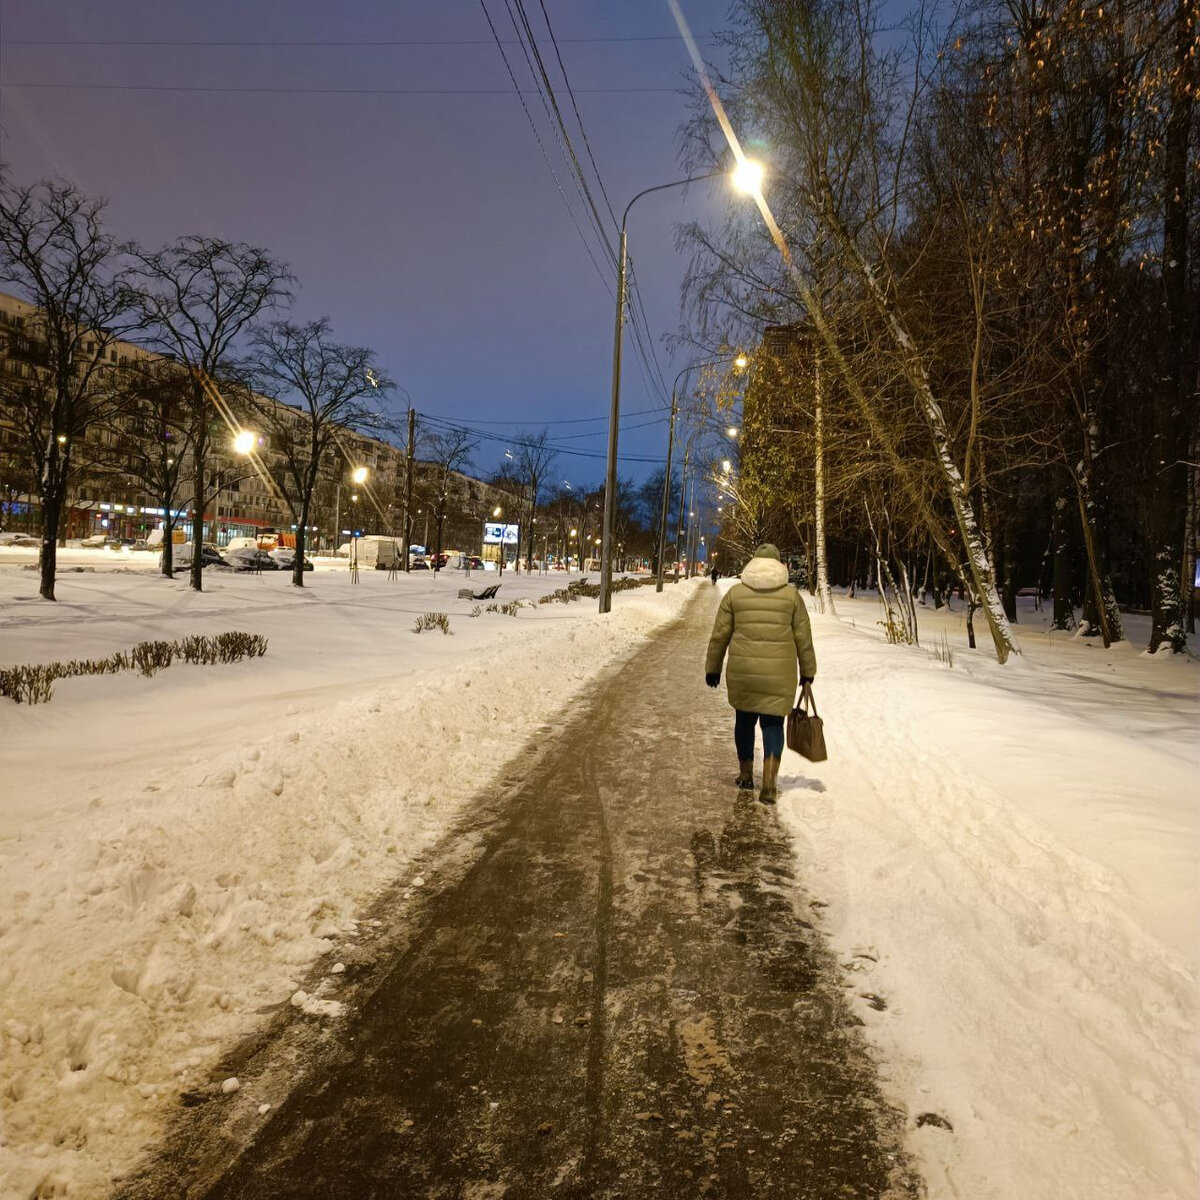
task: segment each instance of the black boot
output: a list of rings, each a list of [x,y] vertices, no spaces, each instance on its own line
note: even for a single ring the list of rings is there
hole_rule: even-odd
[[[753,759],[749,760],[739,760],[739,772],[736,781],[738,788],[742,790],[753,790],[754,786],[753,773]]]

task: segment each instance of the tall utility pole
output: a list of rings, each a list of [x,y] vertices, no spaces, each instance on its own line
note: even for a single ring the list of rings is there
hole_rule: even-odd
[[[685,457],[681,474],[680,505],[676,531],[676,555],[674,577],[678,581],[681,556],[683,545],[684,518],[691,446],[691,439],[689,439],[685,452]]]
[[[604,513],[603,518],[599,613],[611,612],[611,589],[613,562],[613,524],[616,502],[617,462],[623,324],[625,315],[627,276],[627,224],[631,207],[643,196],[683,186],[725,174],[725,171],[715,171],[645,189],[634,196],[625,209],[621,221],[617,267],[616,312]],[[739,187],[749,187],[743,182],[739,182]]]
[[[671,405],[668,445],[664,475],[659,534],[657,548],[656,579],[656,592],[662,592],[664,585],[664,563],[670,489],[672,455],[673,451],[677,410],[677,396],[673,390]]]
[[[409,555],[409,546],[411,542],[410,530],[412,509],[412,497],[415,445],[415,409],[410,406],[408,412],[408,440],[406,460],[405,494],[402,527],[402,533],[404,541],[403,552],[403,568],[406,573],[410,570]]]

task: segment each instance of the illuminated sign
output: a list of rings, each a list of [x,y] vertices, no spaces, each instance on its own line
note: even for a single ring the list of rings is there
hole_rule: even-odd
[[[502,544],[514,546],[518,544],[519,534],[519,525],[492,523],[485,523],[483,540],[483,544],[496,545]]]

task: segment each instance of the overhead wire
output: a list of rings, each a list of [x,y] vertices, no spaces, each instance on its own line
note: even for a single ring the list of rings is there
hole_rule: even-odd
[[[657,391],[661,404],[667,401],[666,383],[654,347],[653,336],[650,330],[631,260],[627,265],[627,289],[633,302],[629,306],[631,330],[637,344],[638,354],[647,371],[652,366],[658,384],[652,387],[643,370],[643,378],[651,392]],[[618,236],[620,225],[592,149],[549,15],[544,0],[538,0],[545,25],[568,96],[577,127],[614,229]],[[533,42],[532,28],[525,16],[527,34]],[[519,9],[524,13],[522,0],[515,0]],[[555,109],[561,123],[561,113],[556,102]],[[549,88],[549,81],[543,68],[543,76]],[[576,167],[583,172],[576,159]],[[597,222],[602,220],[596,212]]]
[[[529,439],[507,435],[495,431],[482,429],[468,423],[451,422],[432,414],[418,413],[418,417],[426,427],[437,430],[458,430],[465,431],[481,441],[505,447],[542,445],[563,456],[602,461],[607,457],[606,451],[581,449],[560,444],[570,439],[564,437],[555,442],[542,442],[538,439]],[[656,464],[660,461],[659,456],[634,455],[621,455],[619,461],[629,463]],[[651,422],[642,423],[628,428],[639,428],[651,425],[661,424],[663,417]]]
[[[543,106],[550,121],[555,125],[559,143],[575,175],[593,227],[605,246],[614,270],[619,262],[604,230],[604,222],[566,124],[530,21],[522,0],[504,0],[516,33],[522,39],[525,57],[536,85],[544,89]],[[641,373],[649,394],[656,395],[664,408],[667,403],[667,391],[661,369],[653,350],[653,344],[634,277],[628,271],[626,285],[635,302],[629,306],[630,324]],[[615,229],[616,218],[589,144],[586,149]],[[572,89],[543,3],[542,10],[563,78],[569,93]],[[572,105],[582,138],[587,143],[586,132],[572,93]],[[514,14],[514,7],[521,20],[519,25]],[[639,314],[645,331],[638,326]]]
[[[493,22],[485,0],[479,0],[488,24],[507,71],[548,169],[574,226],[597,273],[610,296],[614,294],[608,280],[594,255],[590,244],[577,220],[552,164],[532,115],[527,106],[498,32]]]
[[[129,84],[75,82],[12,81],[4,83],[3,87],[44,90],[89,90],[106,91],[253,94],[369,95],[394,96],[414,95],[481,96],[510,94],[509,88],[359,88],[291,86],[185,85]],[[579,89],[585,94],[627,94],[674,93],[678,88],[658,87],[610,87]],[[530,90],[517,87],[517,95],[524,96]]]
[[[528,426],[535,425],[539,427],[558,425],[607,422],[610,416],[606,415],[586,418],[573,418],[547,421],[533,420],[527,420],[464,418],[443,417],[443,419],[453,424],[462,424],[468,421],[483,425],[519,425]],[[636,416],[659,412],[657,408],[640,410],[624,413],[623,416]]]
[[[614,228],[619,232],[620,225],[597,163],[575,98],[575,91],[571,84],[547,8],[544,0],[538,0],[545,24],[567,92],[578,129]],[[648,343],[649,353],[659,385],[660,401],[667,402],[666,382],[658,359],[640,291],[638,287],[632,261],[627,264],[628,288],[635,302],[630,307],[631,325],[640,344],[644,333],[647,342],[638,347],[644,357]],[[642,328],[638,330],[637,323],[640,318]]]
[[[61,47],[70,46],[117,47],[313,48],[320,47],[345,48],[392,47],[410,46],[414,47],[492,45],[490,39],[374,39],[367,41],[354,40],[296,39],[281,40],[261,39],[202,40],[194,39],[9,39],[7,45]],[[564,44],[678,42],[678,33],[666,35],[568,37],[560,39]],[[513,39],[505,39],[503,44],[512,44]],[[701,37],[701,41],[714,39]]]

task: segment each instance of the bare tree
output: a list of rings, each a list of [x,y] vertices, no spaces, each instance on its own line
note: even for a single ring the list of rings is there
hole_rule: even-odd
[[[234,367],[237,340],[260,314],[290,299],[291,276],[287,268],[263,248],[191,234],[155,252],[133,249],[139,303],[157,349],[177,360],[187,373],[194,518],[191,587],[202,591],[202,546],[205,508],[210,497],[207,464],[213,435],[224,426],[233,434],[237,426],[221,389]]]
[[[188,507],[186,464],[193,428],[188,416],[189,392],[187,375],[176,361],[156,356],[140,356],[121,366],[114,391],[118,401],[111,424],[112,433],[123,445],[118,469],[136,479],[156,500],[163,513],[163,543],[160,572],[168,578],[174,577],[174,532],[180,507]]]
[[[279,320],[254,331],[250,341],[252,356],[243,366],[244,377],[261,395],[250,394],[245,401],[270,439],[270,448],[282,457],[284,469],[275,479],[296,523],[296,550],[293,572],[293,586],[303,587],[303,561],[313,497],[322,466],[341,429],[351,429],[364,434],[378,434],[388,423],[378,404],[393,390],[393,382],[372,366],[373,351],[332,341],[328,317],[301,325]],[[293,398],[299,402],[298,410],[286,404]]]
[[[102,224],[103,202],[89,199],[69,183],[53,181],[22,187],[0,182],[0,281],[17,289],[35,308],[20,330],[9,333],[8,355],[22,364],[22,375],[6,379],[4,399],[22,436],[32,475],[39,480],[42,527],[39,592],[44,599],[55,600],[56,546],[69,487],[88,429],[105,418],[114,403],[109,378],[113,372],[114,343],[136,323],[123,277],[120,251]]]
[[[435,566],[441,562],[443,529],[451,492],[451,476],[471,466],[472,458],[478,447],[478,441],[467,429],[451,426],[439,432],[425,434],[422,450],[423,457],[433,468],[427,479],[428,492],[427,503],[432,507],[435,520]]]
[[[536,434],[522,433],[517,435],[518,448],[516,457],[515,468],[526,496],[530,518],[527,524],[526,543],[526,570],[532,571],[534,548],[533,518],[537,508],[539,492],[548,475],[554,471],[558,453],[548,444],[548,430],[544,428]]]

